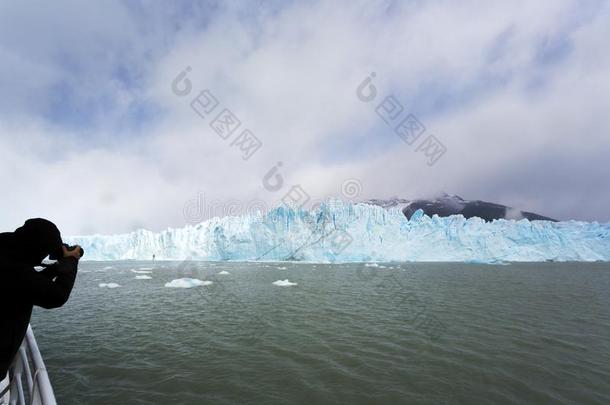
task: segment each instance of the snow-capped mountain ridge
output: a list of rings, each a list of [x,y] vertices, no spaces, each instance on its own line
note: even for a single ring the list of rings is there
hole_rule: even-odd
[[[419,209],[423,210],[428,216],[438,215],[444,217],[461,214],[466,218],[479,217],[489,222],[498,219],[521,219],[557,221],[553,219],[545,216],[504,205],[480,200],[466,200],[457,195],[444,193],[440,196],[433,199],[419,199],[411,200],[394,197],[386,200],[374,199],[365,201],[365,203],[376,205],[386,208],[400,208],[403,213],[409,218]]]

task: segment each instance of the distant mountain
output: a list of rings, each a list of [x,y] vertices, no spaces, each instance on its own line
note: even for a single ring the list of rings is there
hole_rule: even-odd
[[[365,203],[376,205],[386,208],[396,207],[400,209],[409,220],[418,209],[422,209],[425,214],[429,216],[436,214],[441,217],[460,214],[466,218],[477,217],[481,218],[489,222],[495,219],[514,219],[543,220],[557,222],[557,220],[538,214],[521,210],[500,204],[478,200],[466,200],[456,195],[443,194],[441,197],[431,200],[426,200],[422,199],[412,200],[397,198],[393,198],[385,200],[373,199],[365,201]]]

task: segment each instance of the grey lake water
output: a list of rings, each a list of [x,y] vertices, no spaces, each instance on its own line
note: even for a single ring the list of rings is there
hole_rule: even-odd
[[[552,263],[493,265],[435,263],[419,264],[378,263],[378,267],[352,264],[160,262],[82,262],[70,301],[58,310],[35,309],[32,322],[59,404],[462,404],[483,403],[512,404],[610,404],[610,265],[599,263],[584,264]],[[164,285],[182,277],[213,282],[191,288],[171,288]],[[279,286],[272,283],[286,279],[298,285]]]

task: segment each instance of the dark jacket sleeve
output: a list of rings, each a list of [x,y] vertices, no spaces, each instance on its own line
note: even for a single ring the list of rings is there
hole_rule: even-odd
[[[78,260],[72,257],[68,257],[61,260],[49,269],[38,272],[32,268],[26,268],[19,271],[20,275],[17,281],[17,288],[19,291],[19,296],[33,304],[47,309],[60,307],[66,303],[70,295],[76,277],[77,271]]]

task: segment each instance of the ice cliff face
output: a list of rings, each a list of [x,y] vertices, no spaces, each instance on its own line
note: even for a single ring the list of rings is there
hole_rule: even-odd
[[[167,230],[157,233],[141,230],[126,234],[67,237],[69,243],[79,243],[85,250],[87,260],[150,260],[153,254],[160,260],[202,260],[271,261],[294,260],[321,262],[402,261],[451,261],[474,262],[517,261],[610,261],[610,223],[603,224],[571,221],[567,222],[497,220],[487,223],[478,217],[466,219],[461,215],[446,217],[428,217],[419,209],[408,220],[398,208],[387,209],[374,205],[345,203],[335,199],[321,205],[318,209],[309,211],[278,207],[265,214],[234,217],[213,218],[194,226]]]

